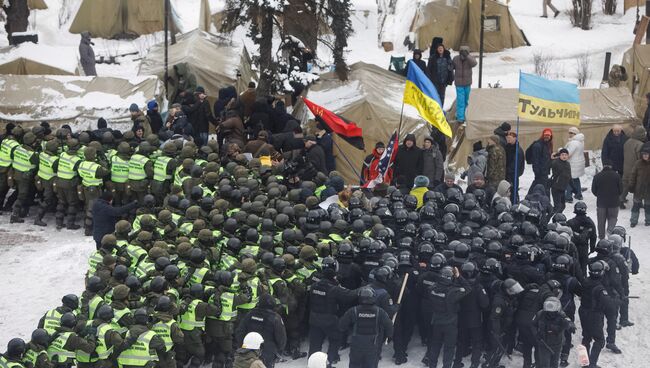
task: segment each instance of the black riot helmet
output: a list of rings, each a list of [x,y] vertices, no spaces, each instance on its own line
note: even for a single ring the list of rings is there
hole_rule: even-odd
[[[376,293],[373,288],[369,287],[363,287],[359,289],[358,296],[358,300],[360,304],[365,305],[374,305],[376,301]]]

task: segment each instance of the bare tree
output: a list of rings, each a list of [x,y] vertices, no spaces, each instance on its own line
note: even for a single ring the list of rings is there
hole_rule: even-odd
[[[586,52],[577,56],[575,59],[576,63],[577,79],[578,85],[581,87],[585,87],[587,83],[591,76],[590,65],[590,55]]]
[[[12,33],[25,32],[28,27],[28,20],[30,12],[27,2],[27,0],[12,0],[2,2],[2,8],[6,15],[5,29],[7,33],[7,37],[10,44],[13,44],[12,37]]]
[[[546,54],[542,51],[537,51],[533,53],[533,62],[535,70],[534,69],[534,73],[542,77],[548,78],[551,76],[556,63],[555,64],[555,60],[554,55]]]
[[[617,4],[617,0],[602,0],[603,12],[606,15],[612,15],[616,13]]]
[[[584,30],[588,30],[591,29],[591,15],[592,4],[593,0],[572,0],[572,8],[567,11],[569,15],[570,20],[574,27],[578,27]]]

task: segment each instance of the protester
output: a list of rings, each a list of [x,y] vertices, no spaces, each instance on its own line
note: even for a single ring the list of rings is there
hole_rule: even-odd
[[[625,204],[627,201],[629,182],[632,175],[632,171],[634,166],[639,159],[641,159],[641,149],[646,140],[647,132],[642,126],[636,126],[629,139],[624,143],[624,155],[623,186],[620,201],[620,208],[625,210]]]
[[[195,98],[194,102],[191,104],[183,107],[183,112],[188,116],[189,120],[192,125],[194,134],[193,137],[199,146],[207,144],[208,139],[208,133],[210,124],[217,124],[217,121],[212,114],[205,89],[203,86],[197,86],[194,92]]]
[[[317,131],[315,135],[316,135],[318,145],[322,148],[325,154],[326,162],[326,169],[325,174],[328,174],[332,171],[336,170],[336,167],[334,151],[334,143],[332,133],[327,131],[322,123],[318,122],[316,126]]]
[[[507,145],[506,136],[511,133],[511,129],[512,129],[510,124],[506,122],[504,122],[492,132],[499,137],[499,141],[505,149],[506,143]],[[516,138],[516,133],[512,132],[513,133],[514,133]]]
[[[115,225],[120,217],[127,214],[131,211],[137,208],[137,201],[134,201],[122,207],[113,207],[113,194],[109,191],[104,191],[98,199],[94,203],[92,207],[93,220],[92,235],[98,250],[101,246],[101,241],[104,235],[113,233]]]
[[[362,182],[360,184],[362,185],[378,177],[379,173],[378,166],[379,161],[385,150],[385,146],[383,142],[377,142],[371,154],[367,156],[364,160],[363,165],[361,169]]]
[[[428,59],[427,69],[431,79],[441,100],[441,106],[444,107],[445,94],[447,86],[451,85],[454,80],[453,66],[450,52],[445,47],[442,38],[434,37],[430,50],[429,61]]]
[[[637,225],[641,208],[644,208],[645,214],[645,225],[650,227],[650,185],[647,184],[650,183],[650,146],[646,142],[641,150],[641,158],[635,164],[633,168],[633,172],[628,185],[628,191],[634,193],[633,206],[631,211],[630,226],[634,227]]]
[[[139,126],[140,127],[143,128],[144,135],[147,136],[152,133],[150,122],[148,117],[142,113],[140,109],[137,104],[134,103],[130,105],[129,110],[133,124],[131,130],[135,132]]]
[[[542,0],[543,2],[543,15],[540,17],[545,18],[549,17],[548,16],[547,11],[547,7],[551,9],[552,10],[554,14],[554,18],[556,18],[560,13],[560,11],[552,4],[552,0]]]
[[[408,134],[404,140],[402,145],[399,146],[394,163],[393,183],[404,193],[408,193],[412,187],[415,177],[420,173],[422,173],[423,163],[423,154],[421,149],[416,146],[415,134]]]
[[[553,131],[549,128],[545,128],[542,133],[542,136],[537,140],[526,150],[525,154],[527,163],[532,165],[535,176],[534,180],[530,188],[534,188],[537,184],[541,184],[548,190],[549,186],[548,179],[551,167],[551,154],[553,151]]]
[[[462,174],[461,178],[467,177],[468,181],[473,181],[473,179],[476,174],[480,174],[484,176],[487,174],[488,156],[488,152],[483,146],[481,141],[478,141],[473,144],[473,152],[471,156],[467,160],[468,167],[467,171]]]
[[[519,193],[520,177],[523,175],[525,167],[525,155],[517,140],[517,134],[511,131],[505,136],[506,142],[505,148],[506,158],[506,180],[511,184],[515,202],[519,202]]]
[[[444,160],[437,144],[431,136],[426,136],[424,140],[422,151],[422,174],[428,178],[430,187],[434,187],[441,183],[444,175]]]
[[[569,140],[565,148],[567,149],[569,156],[568,161],[571,167],[571,181],[566,191],[565,195],[567,203],[572,203],[575,195],[575,200],[583,200],[580,178],[584,176],[586,163],[585,164],[584,145],[584,135],[575,127],[571,127],[568,132],[569,136]]]
[[[154,100],[147,102],[147,116],[149,120],[151,128],[153,134],[158,134],[162,128],[163,125],[162,118],[158,110],[159,107],[157,102]]]
[[[413,52],[412,59],[411,59],[422,71],[425,75],[429,76],[429,72],[427,68],[426,64],[422,59],[422,51],[419,49],[414,49]],[[404,70],[404,75],[407,76],[408,74],[409,67],[410,63],[407,63],[407,64]]]
[[[647,136],[646,139],[650,141],[650,108],[647,107],[650,107],[650,92],[648,93],[647,93],[645,97],[647,106],[644,115],[642,123],[642,126],[645,128]]]
[[[244,120],[251,116],[252,112],[253,106],[257,99],[256,86],[256,82],[249,82],[248,87],[239,97],[239,99],[243,107],[243,116]],[[215,114],[217,113],[215,110]]]
[[[456,101],[456,118],[459,123],[465,123],[465,112],[469,102],[469,99],[472,82],[472,69],[478,64],[475,58],[469,54],[470,51],[468,46],[461,46],[460,49],[459,55],[455,56],[452,61],[454,72],[455,70],[454,82],[456,86],[456,92],[457,96]]]
[[[623,186],[620,175],[613,169],[613,165],[611,161],[603,161],[603,170],[594,176],[591,188],[591,192],[596,196],[597,202],[597,213],[598,233],[599,239],[604,239],[612,230],[616,226],[619,210],[619,197],[623,191]]]
[[[622,178],[624,174],[623,170],[624,164],[624,144],[627,139],[627,137],[623,131],[622,126],[618,124],[615,124],[606,136],[603,142],[601,156],[602,161],[608,160],[612,162],[614,170],[618,172]]]
[[[486,178],[488,185],[495,189],[502,180],[505,180],[506,176],[506,155],[503,146],[501,145],[499,136],[490,136],[488,140],[487,150],[488,154],[488,158],[486,170]]]

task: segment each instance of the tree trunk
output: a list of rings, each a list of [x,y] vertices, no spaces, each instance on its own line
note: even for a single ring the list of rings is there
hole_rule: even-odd
[[[28,25],[29,10],[27,0],[11,0],[10,5],[4,5],[3,10],[5,11],[7,20],[6,21],[5,28],[10,45],[13,44],[11,36],[14,33],[27,31]]]
[[[273,38],[273,14],[271,10],[261,8],[262,21],[260,33],[259,46],[260,57],[259,61],[260,67],[260,78],[257,90],[257,96],[263,96],[270,95],[273,78],[272,38]]]
[[[603,0],[603,13],[606,15],[612,15],[616,13],[617,4],[617,0]]]
[[[349,72],[347,64],[345,60],[344,52],[347,45],[347,40],[348,34],[345,33],[346,25],[346,20],[342,16],[345,12],[344,6],[341,2],[335,1],[331,1],[329,5],[333,14],[331,27],[335,35],[335,38],[333,54],[335,67],[335,71],[340,80],[345,81],[348,79],[348,72]]]

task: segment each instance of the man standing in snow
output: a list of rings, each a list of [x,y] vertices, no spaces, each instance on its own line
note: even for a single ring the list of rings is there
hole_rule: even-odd
[[[444,175],[444,161],[442,157],[442,154],[439,149],[437,144],[431,136],[425,137],[422,151],[423,153],[423,169],[422,174],[429,179],[429,187],[433,188],[434,187],[441,183]]]
[[[525,161],[524,152],[521,148],[517,140],[517,134],[511,131],[507,133],[506,138],[505,152],[506,154],[506,179],[512,186],[512,190],[515,194],[514,196],[515,202],[519,201],[518,189],[520,184],[519,177],[521,177],[524,171],[525,165]],[[515,186],[515,174],[516,172],[517,182]]]
[[[81,40],[79,46],[80,62],[86,76],[96,76],[97,74],[95,66],[95,54],[92,45],[95,45],[91,41],[91,37],[89,32],[81,32]]]
[[[495,191],[501,180],[505,180],[506,174],[506,157],[504,149],[500,142],[499,136],[495,135],[489,138],[487,148],[488,156],[488,160],[486,172],[486,177],[488,185]]]
[[[552,0],[542,0],[543,2],[543,15],[540,17],[545,18],[549,17],[548,16],[547,11],[547,7],[549,7],[554,13],[554,18],[558,16],[560,13],[560,11],[552,4]]]
[[[566,190],[566,203],[573,203],[573,195],[578,200],[583,200],[580,177],[584,175],[585,169],[584,144],[584,135],[575,127],[571,127],[568,132],[569,136],[569,140],[565,148],[568,152],[569,156],[568,160],[571,167],[571,181]]]
[[[534,180],[530,187],[532,189],[538,184],[542,184],[548,190],[548,177],[550,172],[551,154],[553,151],[553,131],[549,128],[545,128],[542,133],[542,136],[531,145],[526,151],[526,161],[532,165],[535,176]]]
[[[619,208],[619,199],[622,189],[621,177],[617,172],[613,170],[611,161],[603,161],[603,170],[593,178],[591,190],[597,199],[597,213],[598,233],[599,239],[604,239],[609,231],[613,229],[617,222]]]
[[[553,200],[554,212],[557,213],[562,213],[564,210],[566,205],[565,198],[565,191],[571,180],[571,167],[568,162],[569,154],[566,148],[561,148],[556,157],[551,164],[552,171],[551,184],[551,191]]]
[[[636,126],[629,139],[625,143],[623,148],[624,152],[623,189],[620,200],[621,200],[620,208],[625,210],[625,203],[627,199],[628,192],[627,189],[635,163],[642,157],[640,152],[643,145],[646,141],[646,130],[641,126]]]
[[[634,193],[634,201],[630,220],[631,222],[631,227],[635,227],[637,225],[641,208],[643,207],[645,211],[645,225],[650,227],[650,185],[648,184],[650,181],[650,145],[646,144],[641,148],[641,159],[636,162],[628,187],[629,192]]]
[[[454,81],[456,86],[457,100],[457,107],[456,118],[459,123],[465,123],[465,110],[468,105],[470,92],[472,83],[472,69],[478,64],[475,58],[469,54],[470,50],[468,46],[461,46],[459,54],[453,58],[452,62],[455,73]]]
[[[393,178],[394,182],[401,191],[406,194],[412,189],[414,180],[416,176],[422,173],[423,162],[422,161],[422,150],[416,146],[416,139],[414,134],[408,134],[399,148],[395,158],[394,167],[394,174]]]
[[[419,49],[414,49],[413,51],[413,55],[412,60],[425,74],[425,75],[429,76],[429,71],[426,66],[426,64],[422,59],[422,51]],[[407,76],[408,74],[409,63],[407,63],[406,67],[404,70],[404,75]]]
[[[613,169],[616,171],[623,177],[624,159],[624,144],[627,139],[627,137],[623,130],[621,125],[615,124],[609,132],[603,141],[601,158],[603,162],[606,160],[610,160],[613,165]]]

